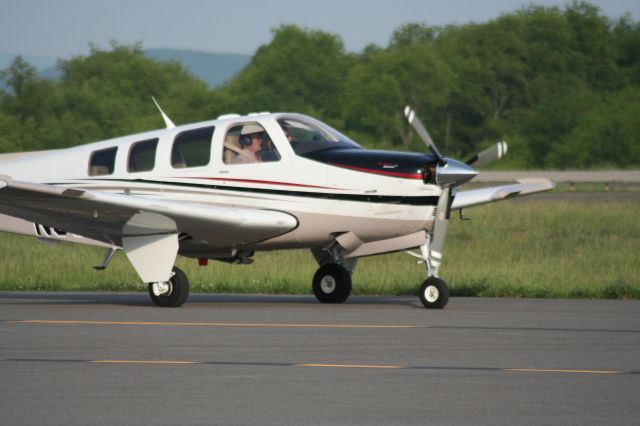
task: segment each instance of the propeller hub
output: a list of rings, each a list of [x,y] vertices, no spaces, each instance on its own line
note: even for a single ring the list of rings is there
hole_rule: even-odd
[[[453,159],[447,158],[444,165],[438,165],[436,169],[436,182],[439,186],[452,188],[463,184],[474,178],[478,173],[476,170],[466,164]]]

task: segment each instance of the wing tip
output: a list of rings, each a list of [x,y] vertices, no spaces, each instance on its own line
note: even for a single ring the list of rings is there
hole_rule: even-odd
[[[545,189],[540,190],[551,190],[556,188],[556,183],[548,179],[544,178],[522,178],[517,180],[517,182],[523,184],[534,184],[539,186]]]

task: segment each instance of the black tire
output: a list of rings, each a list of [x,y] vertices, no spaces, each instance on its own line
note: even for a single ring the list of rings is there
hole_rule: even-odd
[[[181,307],[186,301],[189,294],[189,282],[185,273],[180,269],[174,266],[173,270],[174,274],[169,281],[169,289],[166,293],[156,296],[153,291],[153,283],[150,283],[148,288],[151,299],[154,305],[161,307]]]
[[[449,298],[449,290],[445,281],[436,277],[430,277],[422,283],[420,290],[420,299],[425,308],[430,309],[442,309],[447,305]]]
[[[352,286],[351,276],[345,268],[335,263],[329,263],[320,267],[314,276],[312,285],[314,294],[319,301],[323,303],[342,303],[347,300],[351,292]]]

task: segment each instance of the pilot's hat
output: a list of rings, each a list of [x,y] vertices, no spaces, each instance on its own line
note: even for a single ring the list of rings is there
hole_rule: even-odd
[[[241,135],[247,135],[256,133],[260,133],[264,131],[264,129],[260,126],[256,124],[247,124],[242,127],[241,131]]]

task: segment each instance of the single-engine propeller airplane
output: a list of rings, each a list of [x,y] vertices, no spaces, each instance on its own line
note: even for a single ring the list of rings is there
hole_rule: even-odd
[[[254,113],[244,116],[229,114],[212,121],[176,126],[158,106],[167,128],[58,150],[0,155],[0,231],[31,235],[42,241],[65,241],[105,247],[108,253],[99,269],[105,269],[116,251],[123,250],[143,282],[147,284],[151,300],[156,306],[177,307],[184,304],[189,294],[189,281],[183,271],[173,265],[178,254],[197,259],[202,266],[210,259],[232,263],[251,263],[255,251],[308,248],[319,265],[312,282],[313,293],[321,303],[342,303],[349,297],[352,287],[351,276],[360,257],[419,248],[419,253],[411,253],[425,263],[427,277],[420,288],[420,299],[425,308],[443,308],[449,300],[448,286],[438,275],[450,215],[453,210],[552,189],[555,184],[545,179],[528,179],[509,185],[463,191],[457,189],[477,175],[475,168],[502,157],[508,147],[502,141],[464,163],[442,156],[413,109],[405,107],[406,119],[431,150],[429,154],[367,150],[333,128],[309,116],[293,113]]]

